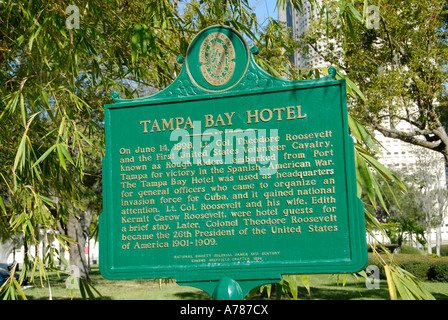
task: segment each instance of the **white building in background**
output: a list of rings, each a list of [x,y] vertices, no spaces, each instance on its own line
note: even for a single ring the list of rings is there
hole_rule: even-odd
[[[319,9],[315,7],[313,8],[308,0],[303,0],[303,9],[302,13],[298,13],[287,1],[287,7],[279,10],[279,21],[285,22],[287,27],[292,31],[293,39],[298,40],[303,36],[306,30],[310,29],[312,19],[317,17],[318,11]],[[295,66],[302,69],[309,69],[321,67],[330,67],[329,63],[324,60],[313,48],[309,47],[309,51],[305,53],[303,52],[297,52],[291,57]],[[322,42],[318,42],[317,47],[319,48],[326,44]],[[318,4],[322,5],[322,0],[318,0]]]
[[[446,177],[443,157],[439,153],[423,148],[417,147],[399,140],[385,137],[380,133],[376,131],[374,134],[376,138],[384,148],[383,152],[383,156],[378,160],[389,169],[393,171],[406,171],[412,174],[416,173],[421,161],[421,153],[433,160],[431,162],[438,164],[431,167],[432,173],[437,174],[439,178],[439,183],[446,186]],[[279,8],[279,22],[284,22],[291,32],[294,40],[298,40],[311,26],[311,22],[313,18],[318,18],[318,12],[316,8],[313,8],[308,0],[304,0],[302,13],[298,12],[287,2],[286,8]],[[297,52],[291,57],[296,67],[303,69],[325,67],[331,66],[314,49],[310,47],[307,53]],[[448,214],[446,214],[444,223],[442,229],[442,244],[448,244]],[[432,230],[430,239],[433,246],[435,245],[436,237],[436,231]],[[318,50],[327,45],[325,41],[320,41],[316,44]],[[411,130],[410,126],[406,127],[404,125],[397,125],[397,129]],[[318,0],[318,4],[322,5],[322,0]],[[334,48],[339,48],[336,44]]]
[[[383,147],[382,156],[377,159],[390,170],[411,175],[420,175],[420,177],[425,174],[432,176],[430,183],[432,184],[431,188],[444,187],[447,185],[444,159],[440,153],[421,147],[415,146],[397,139],[388,138],[383,136],[380,132],[374,131],[375,137]],[[448,214],[445,213],[445,218],[441,230],[442,244],[448,244]],[[430,236],[431,245],[434,247],[436,243],[436,230],[432,229]],[[396,128],[403,131],[410,130],[410,125],[400,124]]]
[[[98,243],[94,239],[90,239],[86,245],[84,249],[85,258],[88,265],[98,264],[99,260],[99,247]],[[7,259],[7,261],[0,261],[9,265],[11,265],[16,262],[18,263],[20,269],[21,269],[24,261],[24,257],[25,253],[23,245],[20,245],[13,249],[13,250]],[[37,250],[34,245],[28,248],[28,253],[31,255],[30,259],[34,259],[36,252],[42,259],[42,253],[45,248],[45,244],[41,241]],[[69,263],[70,255],[69,257],[69,252],[64,250],[57,240],[52,240],[52,246],[57,249],[62,257]],[[41,232],[40,237],[43,238],[43,234]]]

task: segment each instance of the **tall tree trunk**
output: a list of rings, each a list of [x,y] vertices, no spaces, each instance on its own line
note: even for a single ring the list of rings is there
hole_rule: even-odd
[[[76,210],[78,217],[71,213],[67,226],[67,235],[76,243],[70,243],[70,259],[71,271],[76,267],[79,271],[79,276],[90,281],[91,281],[89,274],[88,265],[85,256],[85,250],[86,240],[88,239],[91,220],[91,216],[88,211],[83,213],[75,208],[73,209]]]
[[[444,156],[445,166],[445,185],[448,190],[448,151],[446,148],[443,153],[442,151],[443,158]]]
[[[440,204],[438,205],[443,207],[439,207],[438,219],[436,229],[436,253],[439,257],[441,254],[441,248],[442,236],[441,229],[444,221],[443,216],[443,211],[446,207],[439,203]]]
[[[427,242],[427,252],[428,254],[432,254],[431,236],[431,222],[430,217],[427,211],[426,214],[426,224]]]
[[[438,199],[438,222],[436,228],[436,253],[439,257],[441,254],[442,232],[441,229],[444,223],[446,216],[446,212],[445,212],[448,208],[448,198],[447,200],[448,192],[448,146],[445,146],[442,152],[441,152],[444,158],[445,170],[445,184],[440,184],[440,188],[442,188],[442,190],[438,190],[437,201]],[[444,187],[445,192],[442,191]]]
[[[7,263],[7,260],[12,250],[15,246],[16,245],[16,241],[13,239],[3,239],[5,240],[0,240],[0,263]]]

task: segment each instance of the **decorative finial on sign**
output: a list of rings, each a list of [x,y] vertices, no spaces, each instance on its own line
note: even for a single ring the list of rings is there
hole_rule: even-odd
[[[185,60],[185,58],[184,57],[179,55],[178,57],[177,55],[177,62],[183,64]]]
[[[332,67],[331,66],[328,70],[330,76],[331,75],[334,80],[337,72],[336,69],[337,68]]]
[[[115,101],[119,99],[119,93],[118,93],[114,91],[111,93],[111,98]]]
[[[254,55],[258,55],[259,53],[259,48],[257,46],[253,46],[250,50],[250,52]]]
[[[212,297],[216,300],[243,300],[245,295],[244,295],[242,290],[239,284],[234,280],[228,277],[223,277],[218,283],[215,289]]]

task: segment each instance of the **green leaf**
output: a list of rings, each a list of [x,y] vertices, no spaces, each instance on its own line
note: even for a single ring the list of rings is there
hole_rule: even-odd
[[[374,150],[377,154],[381,155],[382,154],[377,144],[378,143],[380,143],[375,139],[374,141],[374,138],[370,132],[368,132],[366,128],[349,114],[348,115],[348,122],[350,130],[350,131],[354,136],[359,143],[365,143],[365,145]]]
[[[355,31],[352,24],[351,17],[347,12],[344,12],[343,15],[344,18],[346,23],[347,23],[347,28],[348,26],[349,33],[353,41],[355,41]]]
[[[372,175],[364,160],[360,157],[359,153],[355,153],[355,164],[357,175],[357,179],[365,189],[371,203],[375,204],[376,202],[375,195],[375,191],[373,187],[373,180]]]
[[[132,64],[135,64],[138,54],[138,52],[140,48],[140,43],[142,26],[138,24],[134,26],[133,35],[131,41],[131,46],[132,52],[131,51],[132,60],[131,58]]]
[[[60,144],[60,147],[63,154],[66,159],[73,165],[74,165],[74,162],[68,150],[66,145],[64,144]]]
[[[17,168],[19,168],[21,172],[25,161],[26,153],[26,143],[27,137],[26,132],[22,137],[21,141],[17,150],[14,162],[13,169],[14,174],[17,170]]]
[[[398,185],[404,192],[407,189],[403,182],[391,171],[372,156],[366,153],[360,153],[363,159],[365,159],[369,165],[385,179],[388,181],[392,181],[398,184]]]
[[[149,35],[149,30],[147,26],[145,25],[144,25],[142,30],[141,31],[141,40],[142,56],[146,57],[147,56],[148,46],[150,44]]]
[[[88,280],[81,277],[80,279],[79,277],[79,287],[81,295],[83,299],[96,299],[97,297],[101,298],[102,296],[101,294]]]
[[[67,170],[65,159],[65,158],[61,149],[61,144],[57,144],[56,147],[56,148],[60,162],[60,163],[65,170]]]
[[[50,18],[51,17],[48,17],[44,19],[44,20],[39,26],[35,33],[31,36],[29,40],[28,45],[30,52],[32,49],[34,40],[39,34],[46,23]]]
[[[397,291],[402,299],[407,300],[414,300],[418,299],[421,300],[425,299],[429,300],[433,300],[434,298],[431,294],[420,285],[418,280],[412,274],[405,270],[397,266],[391,266],[386,264],[384,267],[388,284],[390,296],[392,300],[397,300]]]
[[[302,283],[305,287],[307,290],[309,295],[311,295],[310,286],[310,280],[308,275],[299,275],[300,279],[301,279]]]
[[[0,197],[0,207],[2,208],[3,212],[3,214],[6,214],[6,210],[5,205],[1,196]]]
[[[349,78],[344,76],[343,79],[347,80],[346,81],[347,87],[350,88],[353,97],[356,98],[356,96],[357,95],[357,96],[361,98],[363,102],[366,102],[366,99],[364,95],[357,85]],[[357,94],[355,95],[354,93],[356,93]]]
[[[26,116],[26,110],[24,104],[24,99],[23,94],[20,94],[19,101],[20,108],[22,117],[22,119],[24,127],[28,126],[27,125]]]
[[[359,22],[363,23],[363,17],[356,9],[352,4],[348,3],[347,5],[351,12],[352,12],[352,16],[356,18]]]
[[[33,167],[37,166],[39,163],[46,159],[51,152],[53,152],[57,145],[54,145],[52,146],[43,154],[42,155],[33,165]]]
[[[13,113],[17,105],[19,98],[19,92],[14,92],[16,93],[13,93],[11,98],[8,101],[5,108],[0,116],[0,121],[10,108]]]
[[[294,300],[297,300],[298,298],[298,287],[296,275],[289,275],[288,278],[289,289]]]
[[[389,293],[391,300],[395,300],[397,299],[395,287],[394,283],[390,269],[388,265],[384,265],[384,268],[388,285]]]

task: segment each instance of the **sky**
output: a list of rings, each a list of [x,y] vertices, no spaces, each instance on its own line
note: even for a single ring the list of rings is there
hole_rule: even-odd
[[[252,8],[256,8],[254,10],[256,14],[259,21],[261,22],[265,21],[269,17],[271,17],[278,20],[278,16],[276,8],[275,10],[276,0],[249,0],[249,4]]]

